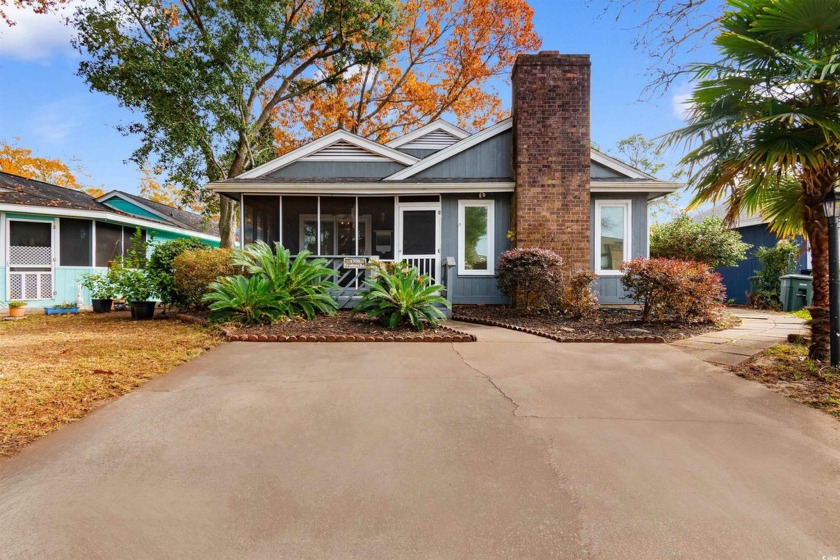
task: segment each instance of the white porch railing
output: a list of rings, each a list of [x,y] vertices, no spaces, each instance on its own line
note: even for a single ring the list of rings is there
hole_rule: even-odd
[[[344,268],[344,262],[345,256],[311,256],[310,259],[320,258],[327,260],[327,266],[335,270],[337,274],[333,280],[341,289],[335,296],[339,298],[354,296],[356,291],[364,289],[364,281],[370,276],[370,271],[366,268]],[[433,257],[407,257],[402,260],[419,271],[419,273],[427,277],[429,284],[440,283],[437,258]],[[380,259],[376,257],[364,257],[369,261],[376,260],[383,262],[394,262],[394,259]]]

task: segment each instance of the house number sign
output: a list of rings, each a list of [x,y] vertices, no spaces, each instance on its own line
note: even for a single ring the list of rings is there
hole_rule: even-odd
[[[367,258],[363,257],[345,257],[343,260],[343,268],[350,269],[362,269],[366,268],[367,264]]]

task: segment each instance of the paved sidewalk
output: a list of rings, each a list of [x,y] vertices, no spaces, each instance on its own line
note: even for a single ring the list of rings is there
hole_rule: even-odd
[[[735,328],[705,334],[687,339],[676,341],[672,345],[696,357],[713,364],[731,366],[738,365],[766,348],[785,341],[789,334],[805,334],[807,329],[803,320],[788,314],[746,309],[736,309],[733,314],[742,319],[742,324]]]

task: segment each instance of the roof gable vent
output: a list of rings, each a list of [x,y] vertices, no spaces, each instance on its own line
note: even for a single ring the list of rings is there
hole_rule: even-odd
[[[381,155],[372,152],[360,146],[355,145],[345,140],[339,140],[305,157],[301,158],[301,161],[390,161],[389,159]]]
[[[411,141],[401,145],[400,148],[417,149],[433,149],[438,150],[443,149],[459,141],[461,139],[444,130],[434,130]]]

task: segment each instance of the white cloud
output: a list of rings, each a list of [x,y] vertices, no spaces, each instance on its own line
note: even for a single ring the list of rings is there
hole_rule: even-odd
[[[673,93],[671,101],[672,111],[675,117],[683,121],[687,121],[689,119],[692,106],[690,102],[692,87],[690,83],[684,83],[677,87],[675,92]]]
[[[71,1],[59,11],[42,14],[35,14],[31,8],[18,7],[13,4],[3,7],[6,14],[16,24],[10,27],[4,22],[0,22],[0,57],[5,57],[28,61],[44,59],[56,54],[72,52],[71,39],[74,35],[74,29],[66,23],[66,19],[71,16],[77,4]]]
[[[61,144],[68,140],[76,130],[84,124],[88,116],[88,111],[83,102],[77,99],[66,99],[48,103],[36,108],[33,112],[33,116],[28,119],[30,129],[45,142],[51,144]]]

